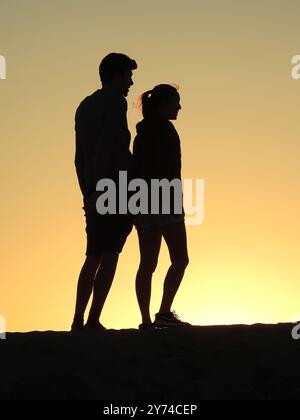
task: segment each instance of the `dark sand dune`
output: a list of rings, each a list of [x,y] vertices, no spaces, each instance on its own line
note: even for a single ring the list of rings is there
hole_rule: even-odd
[[[300,371],[298,363],[300,352],[300,341],[294,341],[291,336],[292,324],[273,325],[196,327],[188,329],[141,332],[134,330],[109,330],[104,333],[87,332],[72,334],[64,332],[39,332],[7,334],[7,340],[0,340],[0,399],[70,399],[115,400],[176,399],[181,400],[230,399],[300,399]]]

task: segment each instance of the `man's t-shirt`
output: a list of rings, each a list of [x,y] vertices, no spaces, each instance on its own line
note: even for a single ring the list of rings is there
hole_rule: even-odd
[[[110,178],[117,182],[119,171],[124,170],[130,172],[132,165],[132,155],[129,149],[131,136],[127,124],[127,101],[121,94],[103,89],[95,92],[83,100],[77,109],[75,117],[76,143],[75,166],[81,190],[85,197],[95,191],[96,185],[99,180],[103,178]]]

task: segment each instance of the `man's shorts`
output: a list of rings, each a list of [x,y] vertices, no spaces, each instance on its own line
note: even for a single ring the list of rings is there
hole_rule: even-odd
[[[133,226],[132,215],[110,215],[112,214],[100,215],[97,211],[95,205],[90,206],[86,206],[86,201],[84,198],[84,205],[83,210],[85,211],[86,227],[87,242],[86,255],[99,255],[105,253],[121,253],[128,236],[132,230]]]

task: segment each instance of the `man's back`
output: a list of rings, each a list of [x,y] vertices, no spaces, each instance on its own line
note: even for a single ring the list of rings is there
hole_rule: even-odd
[[[130,133],[127,126],[127,104],[126,100],[122,95],[107,89],[102,89],[96,91],[82,101],[77,109],[75,117],[76,143],[76,149],[75,164],[79,182],[83,195],[85,195],[95,191],[95,187],[99,179],[104,178],[108,178],[117,179],[117,175],[120,170],[130,170],[132,157],[129,150],[130,140]]]

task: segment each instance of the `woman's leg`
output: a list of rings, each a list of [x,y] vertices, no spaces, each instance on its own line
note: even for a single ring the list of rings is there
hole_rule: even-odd
[[[172,264],[167,273],[164,284],[164,289],[162,301],[159,313],[167,313],[171,311],[171,307],[184,275],[185,270],[189,262],[187,244],[186,230],[184,222],[180,223],[176,223],[165,226],[161,228],[163,236],[167,244]]]
[[[138,302],[142,317],[142,322],[147,324],[151,323],[150,310],[151,288],[152,276],[156,268],[161,245],[162,236],[159,228],[138,229],[139,243],[141,258],[139,267],[136,278],[136,293]]]

